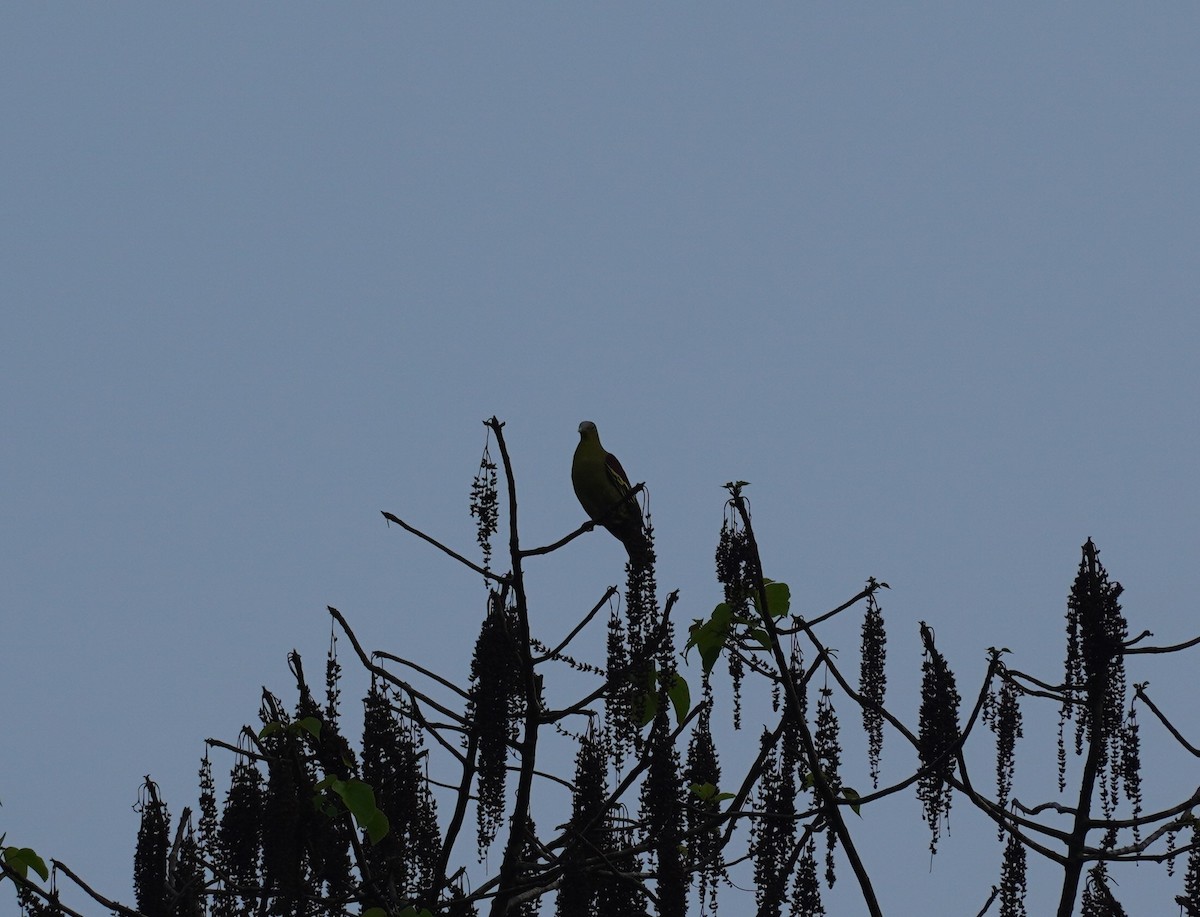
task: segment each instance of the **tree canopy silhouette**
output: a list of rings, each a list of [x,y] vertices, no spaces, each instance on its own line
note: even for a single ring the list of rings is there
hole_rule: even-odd
[[[417,526],[385,511],[384,518],[450,555],[489,585],[468,676],[462,681],[393,651],[366,649],[345,615],[329,607],[334,632],[325,666],[323,701],[316,699],[298,653],[288,656],[297,699],[289,704],[264,689],[257,720],[230,742],[208,738],[197,805],[174,818],[149,775],[143,785],[134,860],[135,906],[113,901],[62,863],[18,846],[4,846],[0,866],[24,915],[76,915],[57,890],[70,881],[110,913],[150,917],[361,914],[371,917],[492,914],[623,917],[715,912],[735,876],[749,875],[760,917],[823,915],[822,894],[839,880],[852,882],[868,914],[882,915],[888,891],[877,887],[858,835],[876,802],[897,793],[916,793],[930,852],[936,854],[953,804],[970,805],[994,822],[999,843],[996,885],[982,890],[974,912],[1024,915],[1029,855],[1054,863],[1062,877],[1058,915],[1123,915],[1112,873],[1130,863],[1164,863],[1164,887],[1176,882],[1175,900],[1186,913],[1200,915],[1200,845],[1193,813],[1200,791],[1180,790],[1174,804],[1144,812],[1139,707],[1163,734],[1193,756],[1200,754],[1149,695],[1145,682],[1129,683],[1126,662],[1190,650],[1200,638],[1171,646],[1149,646],[1147,632],[1133,637],[1097,547],[1087,539],[1067,602],[1065,664],[1061,679],[1035,677],[1012,666],[1010,650],[990,648],[981,684],[962,689],[930,626],[921,622],[922,665],[918,723],[909,726],[888,706],[886,625],[880,599],[889,585],[873,578],[839,607],[812,617],[793,610],[789,586],[765,576],[744,482],[730,482],[714,558],[723,600],[679,634],[676,593],[658,598],[651,518],[620,507],[645,492],[644,485],[602,488],[616,506],[588,508],[589,520],[551,545],[528,547],[520,535],[516,478],[500,421],[493,417],[469,502],[482,558],[477,564]],[[621,512],[618,536],[630,548],[622,603],[614,586],[594,600],[567,634],[551,638],[532,629],[524,570]],[[1058,706],[1057,790],[1066,800],[1025,804],[1012,797],[1026,708],[1041,701]],[[341,639],[367,676],[361,740],[343,733]],[[857,680],[821,639],[826,621],[862,611]],[[735,727],[760,729],[748,766],[731,769],[713,728],[714,718],[726,706]],[[994,787],[985,790],[970,772],[964,750],[983,730],[994,734]],[[535,822],[537,788],[546,781],[568,788],[571,802],[551,826]],[[861,719],[868,750],[864,760],[844,760],[845,710]],[[573,696],[552,696],[546,675],[557,668],[577,672],[593,686]],[[917,769],[888,775],[884,739],[911,747]],[[585,658],[572,646],[585,630],[606,627],[604,658]],[[748,679],[767,685],[772,702],[762,710],[742,703]],[[230,766],[227,791],[219,799],[212,770],[217,755]],[[506,571],[493,569],[501,519],[507,523]],[[555,772],[552,747],[570,744],[574,766]],[[731,687],[722,705],[714,683],[723,670]],[[1181,858],[1183,879],[1168,878]]]

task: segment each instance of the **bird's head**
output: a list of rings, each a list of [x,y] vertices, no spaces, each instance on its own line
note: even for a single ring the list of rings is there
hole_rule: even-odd
[[[595,434],[597,430],[596,424],[589,420],[584,420],[579,424],[578,431],[581,435],[585,435],[589,433]]]

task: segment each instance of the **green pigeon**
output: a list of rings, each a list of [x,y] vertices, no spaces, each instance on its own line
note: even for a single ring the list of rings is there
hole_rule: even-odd
[[[574,454],[571,476],[576,495],[585,511],[593,521],[601,524],[624,545],[632,562],[645,563],[651,559],[652,551],[645,530],[640,508],[635,498],[624,499],[631,489],[629,479],[617,458],[605,450],[600,441],[596,425],[590,421],[582,421],[579,426],[580,441]]]

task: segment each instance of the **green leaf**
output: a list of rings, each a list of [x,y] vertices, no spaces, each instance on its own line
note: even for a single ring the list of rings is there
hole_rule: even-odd
[[[748,636],[756,640],[760,645],[762,649],[767,650],[771,649],[772,643],[770,636],[763,628],[754,628],[749,631]]]
[[[674,673],[674,678],[668,690],[668,694],[672,702],[678,722],[682,722],[691,708],[690,701],[690,691],[687,681],[678,673]]]
[[[691,626],[689,639],[685,648],[685,658],[687,649],[695,646],[700,653],[704,672],[709,674],[715,664],[728,638],[734,615],[731,608],[727,603],[719,603],[708,620],[702,622],[698,620]]]
[[[373,788],[368,784],[356,778],[344,781],[335,779],[329,783],[329,788],[340,797],[360,828],[366,831],[372,844],[376,844],[386,836],[390,828],[386,815],[377,808]]]
[[[693,783],[689,785],[690,792],[698,798],[704,801],[711,801],[722,802],[734,798],[735,794],[726,792],[718,792],[718,788],[711,783],[707,783],[701,784]]]
[[[790,602],[790,587],[785,583],[764,579],[764,588],[768,608],[772,618],[781,618],[789,614]],[[753,599],[755,608],[761,616],[762,612],[759,594],[754,594]]]
[[[857,800],[861,798],[859,793],[850,787],[843,787],[841,793],[842,797],[848,801]],[[850,808],[861,818],[861,806],[855,802],[851,802]]]
[[[275,734],[283,730],[283,724],[277,721],[273,721],[264,725],[257,736],[260,738],[265,738]]]
[[[49,877],[49,871],[43,859],[32,848],[11,846],[3,849],[3,857],[5,864],[19,874],[22,879],[27,878],[29,869],[33,869],[43,881],[47,881]]]
[[[315,738],[320,739],[322,724],[318,718],[309,716],[298,720],[295,725],[301,729],[308,732]]]
[[[643,727],[652,722],[659,711],[659,677],[655,668],[651,668],[648,672],[637,699],[638,725]],[[666,690],[675,711],[677,719],[680,723],[690,710],[690,690],[685,678],[675,672],[671,683]]]
[[[644,727],[655,719],[658,711],[657,671],[652,667],[647,672],[637,700],[638,723],[639,727]]]
[[[386,814],[376,808],[371,816],[360,821],[360,826],[367,834],[371,844],[376,845],[386,837],[390,830],[390,824]]]
[[[348,809],[357,817],[362,813],[374,810],[376,806],[373,788],[368,784],[360,780],[353,779],[346,781],[340,781],[334,785],[334,789],[346,804]]]
[[[658,706],[658,697],[656,691],[643,691],[640,697],[640,701],[638,719],[638,725],[641,729],[652,722],[657,714]]]
[[[328,797],[321,794],[317,794],[313,796],[312,802],[314,810],[319,813],[332,820],[337,818],[345,812],[344,808],[340,807]]]

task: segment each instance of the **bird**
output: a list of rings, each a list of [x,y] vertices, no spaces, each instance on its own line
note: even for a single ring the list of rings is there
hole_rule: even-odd
[[[591,520],[602,525],[624,545],[631,562],[646,564],[652,559],[653,553],[638,503],[628,495],[632,489],[628,477],[618,459],[602,447],[595,422],[584,420],[579,426],[580,441],[574,453],[571,475],[576,496]]]

